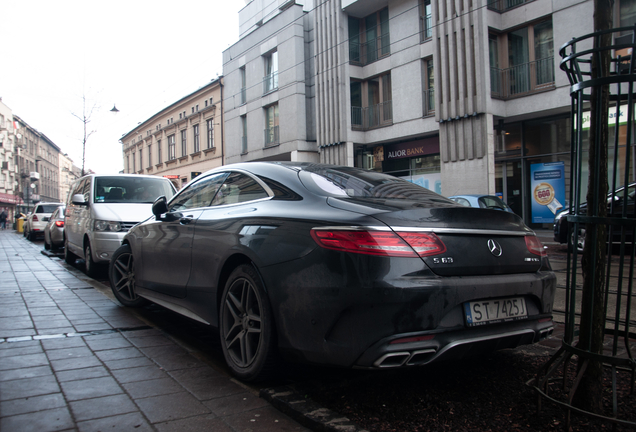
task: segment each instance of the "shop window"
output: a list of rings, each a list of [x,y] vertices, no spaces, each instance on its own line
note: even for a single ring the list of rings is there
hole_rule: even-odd
[[[562,119],[551,120],[529,121],[524,124],[524,155],[530,156],[537,155],[570,152],[570,140],[571,122],[569,118],[560,118]]]
[[[371,63],[385,56],[390,55],[390,44],[389,17],[388,8],[384,8],[362,19],[349,16],[348,20],[349,28],[349,54],[350,62],[363,65]]]
[[[619,13],[620,27],[628,27],[636,25],[636,0],[617,0],[617,6]],[[623,32],[623,34],[631,34],[631,30],[627,30],[629,31]]]
[[[391,77],[390,73],[365,81],[352,80],[350,84],[351,102],[351,121],[353,129],[362,130],[372,129],[377,127],[391,125],[393,121],[392,114],[392,100]]]
[[[554,53],[552,20],[547,20],[501,35],[489,35],[489,56],[491,72],[491,92],[493,97],[505,99],[531,94],[536,92],[554,88]],[[502,52],[506,52],[507,56],[501,56]],[[505,64],[501,63],[504,58]]]

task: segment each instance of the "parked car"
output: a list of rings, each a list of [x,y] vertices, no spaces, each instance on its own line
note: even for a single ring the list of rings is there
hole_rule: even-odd
[[[466,195],[455,195],[448,198],[459,204],[469,207],[492,209],[506,211],[512,213],[514,213],[512,209],[503,201],[499,197],[492,195],[470,194]]]
[[[63,205],[63,203],[55,203],[43,202],[35,205],[35,206],[32,212],[28,214],[23,227],[23,235],[29,240],[35,240],[36,238],[44,236],[44,229],[52,213],[59,207]]]
[[[46,250],[57,249],[64,246],[64,234],[65,212],[65,206],[59,206],[52,214],[44,229],[44,246]]]
[[[119,246],[124,235],[134,225],[152,215],[151,208],[153,201],[160,196],[171,198],[177,190],[167,178],[152,176],[119,174],[115,175],[97,175],[93,174],[82,177],[73,183],[68,198],[65,213],[65,261],[72,265],[78,257],[85,260],[85,271],[90,276],[95,276],[98,265],[108,263],[112,255]]]
[[[125,306],[138,307],[150,301],[218,329],[224,358],[233,374],[246,382],[268,376],[278,357],[318,364],[374,369],[421,365],[476,353],[537,342],[552,332],[552,305],[557,281],[539,240],[517,215],[506,212],[467,208],[415,184],[385,174],[348,167],[292,162],[254,162],[219,167],[198,177],[169,201],[160,197],[153,205],[154,216],[130,229],[110,262],[109,277],[114,296]]]
[[[613,193],[608,193],[607,200],[608,215],[613,216],[618,216],[622,214],[625,207],[628,214],[633,216],[635,211],[634,203],[636,191],[636,183],[630,183],[628,187],[625,201],[624,187],[619,188]],[[567,207],[556,214],[553,227],[554,237],[554,241],[563,244],[568,243],[569,236],[573,236],[567,217],[570,213],[569,208]],[[580,227],[576,241],[578,251],[582,251],[585,243],[585,229]],[[616,229],[613,233],[611,243],[614,245],[620,244],[621,240],[620,230]],[[633,237],[631,232],[627,229],[627,234],[626,243],[633,244]],[[581,203],[580,208],[581,214],[586,214],[587,210],[587,203]],[[574,236],[572,239],[574,244]]]

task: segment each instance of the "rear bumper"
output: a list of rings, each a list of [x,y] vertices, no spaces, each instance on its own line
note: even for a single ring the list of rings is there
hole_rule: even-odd
[[[553,323],[551,317],[540,320],[534,319],[467,329],[460,329],[437,334],[425,332],[405,335],[396,335],[382,340],[370,347],[356,362],[354,368],[392,368],[408,366],[419,366],[434,362],[459,359],[507,348],[514,348],[521,345],[533,344],[549,337],[553,331]],[[417,342],[391,344],[391,342],[408,337],[409,338],[425,337],[433,335],[433,339]]]

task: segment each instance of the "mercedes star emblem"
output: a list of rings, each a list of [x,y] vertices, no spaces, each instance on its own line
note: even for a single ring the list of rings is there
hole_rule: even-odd
[[[493,239],[489,239],[487,244],[490,251],[492,255],[496,257],[500,257],[502,254],[502,249],[499,243]]]

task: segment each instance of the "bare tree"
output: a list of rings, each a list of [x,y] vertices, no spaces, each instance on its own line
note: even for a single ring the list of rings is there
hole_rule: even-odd
[[[95,131],[93,130],[89,132],[88,129],[88,124],[90,123],[93,113],[96,108],[96,105],[93,105],[87,113],[86,99],[86,95],[84,93],[82,96],[83,106],[81,115],[76,114],[72,113],[73,116],[79,119],[83,123],[82,158],[82,163],[81,176],[84,176],[86,174],[85,169],[85,159],[86,145],[89,138]]]
[[[607,234],[605,224],[586,224],[585,241],[581,263],[583,278],[583,287],[581,305],[581,315],[578,348],[596,354],[603,354],[605,315],[604,305],[606,246]],[[608,125],[609,91],[608,85],[592,86],[590,104],[592,120],[589,133],[589,172],[587,200],[588,206],[587,215],[607,216],[607,203],[605,198],[608,191]],[[602,413],[602,378],[603,366],[600,360],[592,359],[587,362],[579,361],[579,371],[584,367],[583,375],[573,402],[575,406],[590,412]],[[594,55],[592,62],[592,79],[609,76],[611,53],[608,48],[612,42],[612,33],[608,33],[595,40],[595,48],[599,48]],[[594,32],[608,30],[613,27],[613,0],[594,0]]]

